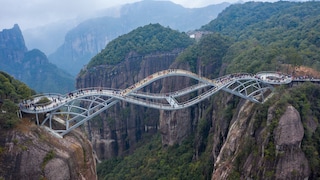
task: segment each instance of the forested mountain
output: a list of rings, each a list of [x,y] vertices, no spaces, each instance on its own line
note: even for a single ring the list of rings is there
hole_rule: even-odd
[[[131,52],[135,52],[140,56],[144,56],[151,53],[156,52],[161,53],[170,52],[175,49],[183,49],[187,47],[192,44],[192,39],[189,38],[187,34],[171,30],[173,29],[163,27],[159,24],[151,24],[136,29],[127,34],[123,35],[112,41],[97,55],[90,61],[87,68],[89,68],[100,65],[114,65],[124,61],[126,56]]]
[[[101,179],[159,179],[249,179],[316,179],[320,177],[319,140],[320,133],[319,110],[319,85],[307,83],[293,87],[281,86],[276,88],[273,95],[263,104],[255,104],[223,92],[187,109],[172,112],[156,111],[146,108],[139,109],[135,106],[124,103],[111,111],[88,123],[87,128],[92,135],[90,137],[98,157],[109,159],[98,165],[98,174]],[[319,70],[319,33],[320,6],[319,2],[294,3],[290,2],[264,3],[260,2],[250,2],[229,6],[214,20],[200,29],[211,32],[182,51],[169,66],[159,55],[151,59],[131,59],[137,50],[129,51],[123,47],[128,47],[120,37],[112,42],[114,48],[107,47],[90,62],[87,70],[82,72],[77,80],[77,87],[108,85],[113,88],[124,88],[145,77],[162,68],[156,69],[162,60],[168,68],[179,68],[189,70],[206,77],[213,78],[232,72],[282,71],[295,76],[310,76],[312,71]],[[147,92],[157,89],[161,92],[182,88],[191,83],[188,79],[176,79],[172,78],[145,88]],[[150,137],[150,131],[158,128],[159,135]],[[112,59],[104,62],[100,57],[111,55]],[[128,55],[112,54],[119,49]],[[144,57],[151,57],[159,50],[155,50]],[[312,74],[319,78],[320,72]],[[134,63],[135,67],[127,66]],[[124,57],[124,61],[117,61]]]
[[[91,58],[101,51],[112,40],[122,35],[127,33],[140,26],[143,26],[152,23],[158,23],[165,27],[169,27],[173,29],[186,32],[186,31],[193,30],[209,22],[217,16],[225,7],[229,6],[229,4],[225,3],[199,8],[186,8],[168,1],[143,1],[135,3],[128,4],[121,7],[116,17],[106,16],[87,20],[71,30],[66,34],[64,43],[53,53],[49,55],[49,60],[59,67],[68,71],[73,75],[79,73],[80,69],[89,62]]]
[[[14,25],[13,29],[6,29],[0,32],[0,70],[8,73],[13,76],[17,79],[29,85],[30,87],[38,92],[55,92],[66,93],[74,89],[74,82],[72,76],[51,63],[49,63],[47,56],[39,50],[36,49],[29,51],[25,45],[23,36],[18,25]]]
[[[298,65],[305,65],[320,70],[320,54],[319,50],[320,44],[320,21],[319,10],[320,12],[319,2],[315,1],[311,1],[302,3],[291,3],[282,1],[275,3],[265,3],[251,2],[243,5],[237,4],[229,7],[219,15],[219,17],[200,29],[217,32],[223,35],[233,38],[236,42],[230,50],[229,56],[225,57],[227,61],[231,61],[235,62],[229,68],[229,72],[236,72],[239,68],[245,71],[252,72],[266,69],[275,70],[281,63],[288,63]]]

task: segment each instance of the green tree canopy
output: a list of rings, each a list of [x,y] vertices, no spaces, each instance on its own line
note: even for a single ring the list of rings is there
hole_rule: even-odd
[[[134,52],[140,55],[145,55],[154,52],[167,52],[176,49],[186,48],[194,42],[190,39],[186,33],[181,33],[172,29],[163,27],[159,24],[150,24],[143,27],[140,27],[134,30],[127,34],[121,36],[107,44],[106,48],[104,49],[91,60],[88,65],[88,68],[99,65],[104,64],[114,65],[119,63],[124,60],[127,55],[131,52]]]

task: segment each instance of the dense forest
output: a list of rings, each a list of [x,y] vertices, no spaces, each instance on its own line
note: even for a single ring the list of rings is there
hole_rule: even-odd
[[[20,100],[25,99],[29,97],[34,94],[35,94],[35,91],[31,90],[27,85],[15,79],[6,73],[0,71],[0,129],[4,128],[7,129],[13,128],[15,125],[19,120],[18,115],[17,117],[18,104]]]
[[[202,67],[212,63],[217,69],[212,73],[210,78],[233,72],[242,72],[255,73],[259,71],[280,71],[295,73],[285,65],[290,64],[294,67],[301,66],[308,66],[320,71],[320,13],[320,3],[315,1],[302,3],[286,2],[280,2],[274,3],[251,2],[233,5],[229,7],[220,14],[218,18],[203,26],[200,30],[213,32],[211,34],[203,36],[199,42],[193,42],[189,40],[179,40],[181,48],[186,48],[176,61],[189,64],[192,71],[196,71],[200,59]],[[172,147],[162,147],[159,135],[149,138],[149,142],[142,142],[140,147],[130,156],[111,159],[98,164],[98,174],[101,180],[111,178],[118,179],[211,179],[213,162],[211,137],[213,133],[210,129],[210,120],[201,119],[190,137],[183,142]],[[317,179],[320,175],[320,161],[319,157],[320,149],[320,127],[313,131],[308,128],[308,119],[313,118],[318,126],[319,123],[319,109],[320,103],[319,99],[320,87],[312,84],[305,84],[294,88],[281,87],[277,88],[278,95],[272,97],[267,103],[256,106],[253,117],[256,131],[251,138],[242,145],[244,151],[237,156],[232,173],[230,174],[229,179],[241,179],[246,158],[261,153],[258,144],[254,143],[254,135],[265,126],[268,107],[273,105],[277,108],[276,119],[284,112],[284,105],[291,104],[300,112],[305,134],[301,148],[306,155],[311,169],[310,179]],[[167,50],[161,43],[159,44],[160,34],[155,35],[151,38],[144,38],[146,46],[138,46],[147,48],[140,49],[130,43],[140,44],[139,37],[150,37],[149,31],[139,32],[139,28],[129,34],[133,41],[129,40],[129,35],[125,35],[113,41],[89,63],[90,67],[104,63],[108,64],[117,63],[130,51],[135,51],[139,53],[149,53],[153,51]],[[275,154],[275,147],[271,140],[265,149],[266,155],[263,160],[267,166],[263,169],[258,169],[252,177],[257,178],[267,171],[265,177],[273,179],[275,171],[273,166],[279,159],[279,155]],[[225,119],[230,121],[239,99],[235,97],[226,107],[222,113]],[[269,135],[268,140],[272,139],[272,133],[278,122],[274,120],[268,129]],[[220,97],[213,97],[212,102],[218,101]],[[156,44],[161,45],[155,47],[150,44]]]
[[[114,65],[124,60],[125,56],[130,52],[134,52],[142,56],[148,54],[152,52],[169,52],[178,47],[185,48],[190,45],[194,42],[189,38],[187,34],[174,31],[169,28],[164,27],[159,24],[150,24],[143,27],[140,27],[134,30],[127,34],[121,36],[107,44],[106,48],[102,50],[99,54],[92,58],[88,65],[88,68],[99,65],[104,64]]]
[[[280,64],[306,65],[320,71],[320,38],[320,18],[319,13],[320,9],[319,2],[311,1],[302,3],[282,2],[268,3],[250,2],[243,4],[239,4],[233,5],[227,8],[217,18],[201,28],[201,30],[206,30],[216,32],[234,39],[234,43],[230,48],[224,60],[229,63],[228,72],[235,72],[240,69],[247,72],[255,72],[263,70],[277,70]]]

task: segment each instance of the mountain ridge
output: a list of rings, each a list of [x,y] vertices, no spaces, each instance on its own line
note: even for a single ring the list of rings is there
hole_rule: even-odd
[[[64,71],[58,68],[54,65],[50,63],[46,55],[38,49],[34,49],[29,51],[25,45],[23,36],[19,27],[16,23],[12,29],[6,29],[0,32],[0,70],[4,71],[19,80],[25,83],[38,92],[51,92],[53,91],[62,93],[66,93],[74,89],[74,82],[72,76]]]
[[[174,3],[165,1],[143,1],[126,5],[121,8],[118,17],[100,17],[87,20],[81,23],[75,28],[69,31],[66,36],[65,41],[56,51],[48,56],[49,60],[61,68],[68,69],[71,74],[75,75],[89,62],[92,57],[100,52],[107,44],[109,42],[117,37],[127,33],[136,28],[142,26],[152,23],[158,23],[163,26],[182,31],[192,30],[200,27],[216,17],[221,10],[228,6],[228,3],[223,3],[218,5],[214,5],[203,8],[198,8],[192,9],[183,7]]]

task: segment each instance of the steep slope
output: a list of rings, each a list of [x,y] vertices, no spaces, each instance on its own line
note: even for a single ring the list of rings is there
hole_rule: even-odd
[[[67,70],[73,75],[75,75],[89,62],[91,58],[105,48],[107,43],[121,35],[125,34],[140,26],[143,26],[152,23],[159,23],[164,26],[169,26],[170,28],[182,31],[186,31],[195,29],[215,18],[223,9],[229,5],[228,3],[224,3],[201,8],[192,9],[186,8],[168,1],[142,1],[135,3],[126,5],[120,8],[119,17],[101,17],[88,20],[80,24],[75,28],[69,31],[66,36],[63,44],[53,54],[49,55],[49,60],[61,68]]]
[[[137,150],[137,154],[123,158],[111,159],[102,163],[98,167],[98,173],[101,178],[119,177],[121,179],[143,178],[186,179],[283,179],[319,179],[319,131],[319,84],[307,84],[291,87],[282,86],[278,87],[271,98],[264,104],[254,104],[224,92],[218,94],[186,110],[169,112],[165,111],[159,111],[159,130],[162,137],[149,140],[142,139],[144,145]],[[303,64],[312,66],[311,62],[318,63],[318,57],[319,47],[311,37],[315,28],[319,28],[316,23],[319,18],[311,8],[309,15],[307,9],[312,5],[314,9],[320,7],[318,2],[294,3],[289,2],[267,3],[249,3],[227,8],[214,22],[217,27],[224,25],[225,32],[222,28],[220,34],[213,33],[203,37],[199,42],[182,51],[170,67],[191,70],[199,75],[211,78],[223,75],[229,72],[246,72],[253,73],[263,70],[269,71],[274,70],[287,72],[295,76],[308,75],[308,72],[301,72],[301,68],[294,68]],[[284,26],[280,34],[271,25],[264,28],[247,23],[249,17],[255,21],[272,24],[276,23],[289,14],[299,13],[298,9],[302,9],[302,18],[296,18],[298,27]],[[161,81],[161,92],[178,89],[192,84],[188,78],[180,79],[169,78]],[[274,9],[281,9],[278,14],[268,21],[263,20],[272,16],[273,11],[259,11],[259,8]],[[274,44],[273,39],[281,35],[285,35]],[[232,15],[243,12],[243,15],[236,18]],[[128,123],[134,116],[121,121]],[[302,32],[312,31],[312,34],[298,34]],[[234,28],[236,32],[223,35],[222,34],[230,32]],[[270,36],[255,35],[262,32]],[[233,21],[237,22],[239,26],[233,27]],[[242,35],[246,35],[249,39],[241,39]],[[230,21],[220,21],[220,17]],[[153,141],[160,142],[161,138],[161,146]],[[311,21],[314,26],[308,26]],[[258,28],[257,32],[253,27]],[[311,46],[303,46],[307,44]],[[93,75],[90,79],[94,79]]]
[[[95,170],[96,166],[90,143],[86,138],[79,133],[73,133],[62,139],[56,138],[43,129],[30,122],[30,117],[27,119],[20,120],[18,127],[16,129],[8,131],[1,131],[0,146],[1,151],[0,156],[0,178],[9,179],[59,179],[97,179]]]
[[[98,173],[101,178],[119,177],[120,179],[141,178],[161,178],[172,179],[176,178],[199,179],[246,179],[250,178],[257,179],[315,179],[319,177],[319,159],[317,155],[319,151],[319,123],[316,119],[318,112],[317,103],[312,103],[317,97],[320,89],[318,85],[304,85],[286,91],[282,91],[263,105],[259,105],[249,102],[234,100],[228,95],[224,93],[214,97],[210,102],[220,102],[215,104],[203,104],[199,109],[201,113],[195,132],[181,143],[167,148],[162,146],[160,138],[156,137],[149,141],[143,141],[138,149],[130,156],[123,158],[115,158],[104,162],[98,165]],[[311,104],[306,117],[300,107]],[[303,102],[296,103],[302,96]],[[138,168],[135,172],[129,170]],[[221,102],[226,103],[225,105],[219,104]]]
[[[96,166],[91,145],[85,137],[80,132],[74,132],[63,139],[57,138],[53,136],[42,128],[34,124],[35,117],[23,114],[23,118],[20,118],[16,115],[20,115],[17,104],[23,100],[31,97],[35,92],[29,88],[23,83],[15,79],[4,72],[0,72],[0,179],[6,179],[10,180],[21,179],[96,179]]]
[[[168,69],[169,67],[182,50],[194,42],[185,34],[166,28],[158,24],[151,24],[136,29],[125,35],[121,36],[117,39],[112,41],[103,51],[92,59],[86,69],[82,70],[77,78],[77,88],[94,87],[99,86],[124,89],[155,72],[162,70]],[[105,159],[110,158],[116,155],[121,155],[133,151],[137,143],[144,135],[149,133],[154,134],[157,130],[159,126],[159,111],[125,103],[120,103],[115,106],[88,123],[87,128],[88,134],[99,159]],[[161,83],[146,87],[146,91],[160,91],[162,87]],[[185,137],[185,132],[181,132],[182,136],[178,139]]]
[[[55,92],[66,93],[69,91],[74,89],[74,84],[72,76],[57,67],[49,62],[45,54],[40,51],[36,49],[29,51],[26,48],[22,34],[18,25],[14,25],[13,29],[6,29],[0,32],[0,70],[4,71],[27,84],[32,88],[39,92]]]
[[[256,70],[275,70],[283,64],[293,64],[297,66],[302,65],[311,67],[319,71],[320,69],[319,55],[320,45],[319,38],[320,27],[319,22],[320,18],[319,14],[320,8],[318,0],[309,2],[299,3],[288,2],[266,3],[250,2],[242,5],[238,4],[229,7],[219,15],[219,17],[200,29],[203,30],[218,32],[233,38],[238,42],[233,45],[230,55],[226,57],[226,61],[234,61],[229,72],[236,72],[239,68],[250,73]]]
[[[240,110],[232,117],[234,122],[230,128],[225,142],[220,151],[216,161],[215,161],[212,179],[220,178],[239,179],[245,179],[249,177],[268,179],[297,179],[314,178],[319,177],[318,169],[319,167],[319,158],[313,154],[318,152],[319,121],[315,119],[319,111],[316,107],[318,106],[318,102],[313,102],[317,96],[320,89],[318,85],[309,84],[286,90],[282,89],[271,99],[266,103],[262,105],[254,105],[247,102],[241,105]],[[307,109],[300,109],[305,106],[310,107]],[[297,99],[303,99],[301,102]]]

